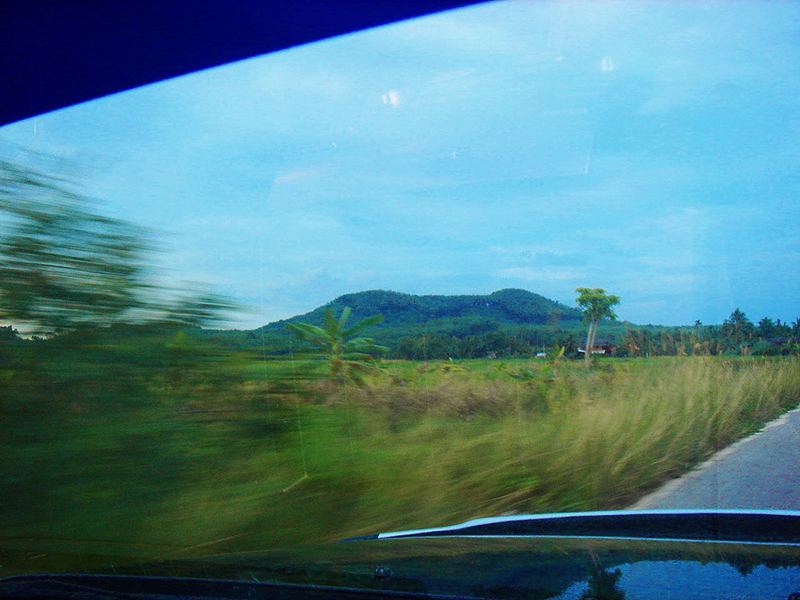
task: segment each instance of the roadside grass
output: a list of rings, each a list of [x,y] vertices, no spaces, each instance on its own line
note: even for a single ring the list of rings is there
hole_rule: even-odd
[[[561,365],[555,379],[532,380],[523,384],[507,378],[492,379],[460,373],[408,382],[404,385],[380,380],[354,394],[351,403],[384,415],[386,436],[385,446],[396,448],[396,488],[406,500],[395,499],[405,523],[394,521],[388,525],[412,527],[427,523],[513,511],[528,512],[623,508],[662,482],[681,473],[736,440],[759,429],[766,422],[800,403],[800,371],[796,360],[735,362],[709,358],[666,358],[604,364],[591,374],[573,364]],[[439,516],[437,509],[447,505],[452,513]],[[476,370],[486,373],[488,366],[481,363]],[[503,367],[508,372],[516,368],[512,363]]]
[[[82,380],[54,385],[55,379],[8,376],[16,384],[0,395],[1,517],[0,552],[11,549],[51,555],[49,569],[69,568],[65,555],[103,556],[125,561],[178,557],[329,541],[376,531],[441,525],[469,518],[507,513],[621,508],[800,403],[800,360],[794,358],[731,360],[715,357],[601,360],[591,372],[571,361],[489,360],[384,363],[362,386],[334,387],[310,373],[303,361],[260,361],[244,354],[146,372],[119,364],[138,373],[134,384],[116,385],[87,368]],[[2,572],[20,572],[26,565],[6,559]],[[51,360],[50,371],[66,373],[66,366]]]

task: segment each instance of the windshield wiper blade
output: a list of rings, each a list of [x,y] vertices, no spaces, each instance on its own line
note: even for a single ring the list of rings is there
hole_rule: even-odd
[[[585,537],[750,543],[787,544],[800,544],[800,511],[762,510],[734,510],[699,509],[695,510],[635,510],[517,515],[475,519],[452,526],[391,532],[352,538],[346,540],[433,537]]]

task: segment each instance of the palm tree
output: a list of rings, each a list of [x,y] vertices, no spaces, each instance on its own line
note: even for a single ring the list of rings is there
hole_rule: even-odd
[[[591,353],[594,343],[599,322],[602,318],[616,319],[616,315],[612,307],[620,302],[619,296],[606,294],[604,289],[600,288],[581,288],[575,289],[578,294],[577,303],[583,310],[584,316],[584,322],[588,323],[589,327],[584,355],[586,368],[590,368],[591,364]]]
[[[734,349],[739,352],[748,345],[756,333],[756,329],[745,313],[738,308],[736,308],[727,320],[723,321],[722,330],[722,336],[729,349]]]
[[[383,321],[383,315],[371,316],[348,328],[346,326],[352,310],[346,306],[337,320],[329,307],[325,312],[322,327],[306,323],[289,323],[285,326],[300,338],[316,346],[328,362],[330,379],[341,383],[348,379],[362,384],[361,375],[369,369],[376,353],[388,351],[387,347],[375,344],[373,338],[355,337],[367,328]]]

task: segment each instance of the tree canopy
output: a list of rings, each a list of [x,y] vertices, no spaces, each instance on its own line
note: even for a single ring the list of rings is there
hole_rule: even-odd
[[[148,266],[147,256],[155,249],[145,230],[123,220],[101,214],[95,201],[79,192],[68,180],[5,160],[0,161],[0,320],[11,321],[37,333],[58,333],[81,327],[160,319],[196,324],[211,321],[232,304],[210,293],[190,294],[176,290],[166,290],[154,284],[153,270]]]
[[[576,302],[582,310],[585,324],[601,320],[605,318],[614,320],[618,317],[612,307],[620,303],[620,297],[616,295],[607,294],[603,288],[589,288],[581,287],[576,289],[578,296]]]

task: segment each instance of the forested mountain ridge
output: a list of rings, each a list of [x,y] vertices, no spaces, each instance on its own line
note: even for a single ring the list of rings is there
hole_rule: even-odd
[[[486,295],[418,295],[382,290],[372,290],[345,294],[309,312],[271,323],[251,331],[209,333],[243,347],[261,346],[265,351],[280,354],[302,345],[286,328],[287,323],[306,323],[322,325],[325,312],[329,309],[338,317],[347,306],[352,312],[349,322],[353,323],[370,316],[383,315],[383,322],[370,328],[365,334],[391,349],[389,355],[402,357],[431,356],[481,356],[497,351],[503,354],[528,353],[533,346],[540,348],[561,339],[563,332],[581,329],[581,311],[523,289],[502,289]]]
[[[495,327],[506,326],[558,324],[562,321],[579,321],[582,315],[578,310],[531,292],[519,289],[502,289],[487,295],[417,295],[381,290],[372,290],[342,295],[334,300],[307,313],[265,325],[262,329],[269,330],[282,329],[287,322],[306,322],[316,324],[322,323],[324,312],[330,308],[337,315],[346,307],[350,307],[353,319],[361,319],[377,314],[383,315],[385,321],[376,327],[387,328],[427,324],[432,321],[453,320],[466,324],[476,318],[486,324],[491,324]]]

